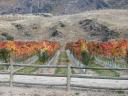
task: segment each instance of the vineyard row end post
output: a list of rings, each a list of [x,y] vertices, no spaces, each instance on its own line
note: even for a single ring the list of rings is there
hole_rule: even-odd
[[[71,87],[71,65],[69,64],[67,64],[67,91],[70,91]]]
[[[13,87],[13,63],[11,59],[10,60],[10,87]]]

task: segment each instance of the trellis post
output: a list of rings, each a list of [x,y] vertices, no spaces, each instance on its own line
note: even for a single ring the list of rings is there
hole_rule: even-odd
[[[10,60],[10,87],[13,87],[13,63],[11,57]]]
[[[70,91],[71,87],[71,65],[69,64],[67,64],[67,91]]]

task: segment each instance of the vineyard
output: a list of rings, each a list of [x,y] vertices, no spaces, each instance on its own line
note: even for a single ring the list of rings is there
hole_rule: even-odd
[[[128,68],[128,40],[122,39],[119,40],[110,40],[106,42],[93,41],[79,40],[75,42],[68,43],[66,46],[66,49],[69,49],[71,53],[72,54],[74,54],[72,55],[86,66],[90,67],[111,68]],[[122,75],[122,72],[111,71],[107,71],[101,70],[103,71],[92,70],[94,71],[100,75],[105,76],[114,76],[118,77]],[[127,72],[123,72],[126,76],[127,74]]]
[[[17,57],[14,59],[24,59],[22,58],[27,57],[37,54],[38,51],[45,52],[47,52],[48,56],[53,55],[59,47],[59,44],[57,42],[45,41],[35,42],[37,41],[1,41],[0,44],[0,49],[3,50],[3,49],[8,51],[12,56],[13,57]]]
[[[70,42],[66,44],[65,49],[61,49],[59,42],[43,40],[45,41],[0,41],[0,72],[2,77],[0,77],[3,80],[4,80],[8,78],[7,83],[9,79],[9,83],[11,86],[15,83],[16,84],[26,84],[26,82],[28,82],[27,84],[35,84],[35,82],[34,78],[38,78],[36,77],[32,78],[26,77],[24,76],[43,76],[35,81],[44,85],[48,84],[49,85],[62,86],[67,86],[69,91],[71,86],[75,87],[79,87],[81,86],[86,88],[87,87],[99,88],[99,87],[98,87],[100,83],[106,82],[105,80],[108,80],[105,85],[100,85],[100,88],[115,89],[126,89],[128,88],[126,83],[128,79],[128,40],[124,39],[114,40],[114,39],[106,41],[107,42],[93,41],[89,41],[82,39],[79,40],[75,42]],[[94,80],[95,82],[95,79],[102,80],[103,80],[102,82],[98,82],[98,80],[94,85],[91,83],[84,83],[89,81],[90,80]],[[54,82],[59,83],[56,85],[51,83],[56,83]],[[122,85],[120,88],[118,84],[122,84]],[[113,86],[112,87],[111,82],[113,82]],[[5,82],[6,81],[1,81],[1,82]],[[67,81],[65,81],[66,79],[67,77]],[[29,81],[27,80],[31,80],[31,82]],[[118,80],[118,83],[117,82],[116,80]],[[10,79],[9,77],[10,74]],[[77,85],[80,84],[82,85]]]
[[[1,41],[0,44],[0,55],[1,63],[16,63],[21,64],[25,63],[33,65],[38,64],[43,64],[53,56],[59,48],[59,44],[56,42],[48,41],[44,40],[46,41],[38,41],[40,42],[32,41]],[[18,67],[15,68],[17,72],[21,72],[30,73],[35,70],[36,72],[37,68],[16,68]],[[5,67],[1,66],[0,68],[1,70],[5,70],[5,69],[7,70],[11,67]]]
[[[71,53],[72,51],[74,55],[75,54],[80,60],[80,56],[79,58],[81,51],[86,51],[91,55],[98,55],[106,57],[123,57],[127,56],[128,52],[127,53],[128,49],[128,40],[122,39],[120,40],[110,40],[106,42],[93,41],[79,40],[75,42],[68,43],[66,46],[67,49],[70,49]]]

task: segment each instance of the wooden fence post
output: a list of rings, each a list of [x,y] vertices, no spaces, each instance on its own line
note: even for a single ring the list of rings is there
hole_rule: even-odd
[[[70,91],[71,87],[70,89],[71,85],[70,87],[71,79],[71,65],[69,64],[67,64],[67,70],[68,68],[67,73],[67,91]]]
[[[128,65],[128,47],[126,50],[126,62]]]
[[[13,87],[13,63],[11,59],[10,60],[10,87]]]

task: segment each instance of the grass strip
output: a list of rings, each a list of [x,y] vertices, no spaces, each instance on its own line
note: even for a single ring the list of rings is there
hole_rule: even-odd
[[[90,69],[93,71],[97,73],[98,75],[103,76],[108,76],[115,77],[119,77],[121,75],[119,73],[113,70],[102,70]],[[103,66],[96,64],[89,64],[88,67],[102,68],[103,68]]]
[[[18,73],[24,73],[29,74],[34,72],[40,68],[28,67],[26,67],[18,71]],[[41,63],[38,59],[36,62],[31,65],[38,65],[42,64],[42,61]]]

